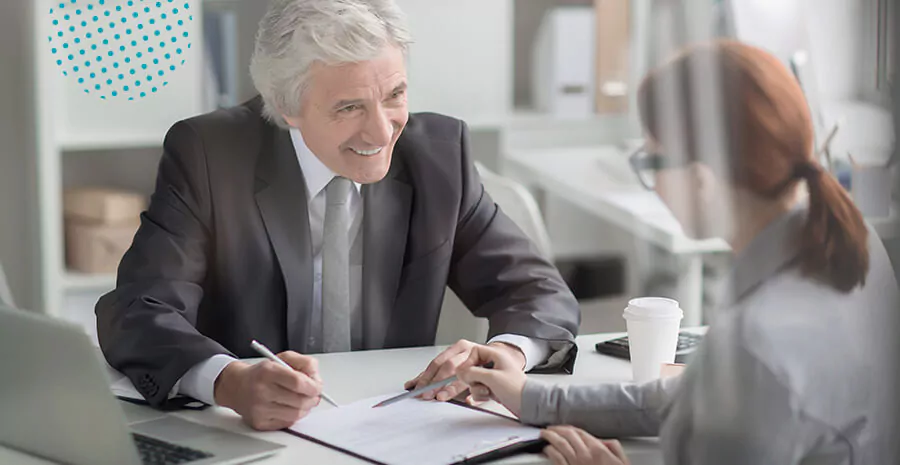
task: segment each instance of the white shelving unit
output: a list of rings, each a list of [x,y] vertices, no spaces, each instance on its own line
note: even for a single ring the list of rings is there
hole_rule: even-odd
[[[47,37],[56,37],[56,28],[52,23],[51,8],[58,8],[62,0],[37,0],[34,21],[35,75],[38,79],[36,100],[37,132],[37,165],[40,266],[40,309],[45,313],[81,322],[86,321],[93,308],[79,308],[115,286],[115,276],[111,274],[85,274],[68,270],[65,265],[64,225],[63,218],[64,167],[66,163],[78,163],[79,152],[102,152],[113,163],[124,163],[122,154],[136,149],[161,148],[167,128],[176,121],[202,112],[203,61],[202,60],[202,0],[179,0],[178,4],[190,4],[192,19],[183,26],[191,38],[191,47],[184,52],[185,63],[172,74],[171,81],[151,98],[132,101],[121,99],[102,100],[94,95],[86,95],[72,76],[63,76]],[[64,0],[74,17],[76,8],[86,8],[94,1],[80,0],[75,4]],[[169,21],[174,24],[176,20],[172,14]]]
[[[119,132],[109,133],[88,133],[61,135],[58,141],[58,148],[64,152],[135,149],[162,146],[161,132],[157,131],[152,132],[145,132],[123,133]]]
[[[113,274],[89,274],[66,270],[63,274],[63,288],[69,291],[80,292],[95,292],[103,290],[111,289],[115,286],[116,276]]]

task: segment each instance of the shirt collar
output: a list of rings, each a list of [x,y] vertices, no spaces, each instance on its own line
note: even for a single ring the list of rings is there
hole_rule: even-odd
[[[801,203],[771,223],[753,239],[746,249],[735,259],[734,265],[726,281],[727,286],[723,289],[726,293],[723,307],[728,307],[739,301],[766,280],[793,263],[799,254],[799,237],[808,213],[808,205],[805,201]]]
[[[299,129],[295,128],[290,128],[289,133],[303,174],[307,189],[307,198],[310,203],[330,182],[337,175],[320,160],[308,147],[305,143]],[[353,181],[357,194],[360,190],[360,184]]]

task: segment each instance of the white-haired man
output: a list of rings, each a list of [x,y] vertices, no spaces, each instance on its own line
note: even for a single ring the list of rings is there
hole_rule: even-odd
[[[130,377],[139,391],[154,405],[160,406],[176,392],[235,409],[255,429],[278,429],[294,423],[316,405],[323,385],[310,353],[432,345],[445,288],[448,284],[476,315],[490,319],[490,344],[508,351],[525,369],[570,370],[575,357],[574,337],[580,317],[576,302],[557,272],[484,192],[468,152],[466,125],[456,119],[433,114],[411,115],[407,112],[405,54],[410,40],[401,10],[390,0],[274,0],[260,25],[250,72],[261,96],[241,106],[179,122],[167,133],[154,194],[133,244],[119,267],[117,288],[99,300],[96,309],[101,347],[110,364]],[[462,340],[438,356],[419,376],[407,383],[407,388],[451,376],[474,344]],[[248,343],[254,338],[276,350],[295,371],[267,362],[251,366],[236,359],[255,356]],[[463,385],[455,384],[426,396],[445,400],[458,394]]]

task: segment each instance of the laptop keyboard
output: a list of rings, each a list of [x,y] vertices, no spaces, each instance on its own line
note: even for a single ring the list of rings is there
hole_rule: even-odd
[[[214,456],[209,453],[177,445],[136,433],[132,433],[136,445],[141,459],[144,465],[172,465],[186,463]]]

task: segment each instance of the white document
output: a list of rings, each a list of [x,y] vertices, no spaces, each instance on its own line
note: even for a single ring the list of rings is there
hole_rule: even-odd
[[[129,379],[125,375],[120,375],[110,384],[110,388],[113,394],[118,397],[144,401],[144,397],[137,391]]]
[[[292,426],[290,430],[347,451],[381,463],[393,465],[448,465],[517,443],[539,439],[540,429],[524,425],[506,417],[449,403],[411,399],[383,407],[371,408],[375,404],[391,396],[379,396],[337,408],[315,411]]]
[[[97,347],[96,353],[98,358],[104,366],[107,374],[111,392],[117,397],[144,401],[144,397],[138,392],[130,380],[123,374],[110,366],[101,352]]]

